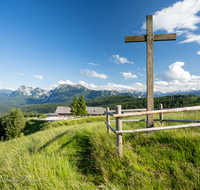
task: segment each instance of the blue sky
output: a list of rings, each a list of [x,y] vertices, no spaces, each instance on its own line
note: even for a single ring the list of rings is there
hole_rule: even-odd
[[[124,43],[124,37],[132,35],[142,35],[146,34],[145,25],[146,15],[154,15],[154,33],[177,33],[177,41],[154,42],[154,90],[157,91],[167,92],[177,90],[200,90],[200,0],[150,0],[142,0],[138,1],[128,0],[54,0],[0,0],[0,61],[1,65],[0,74],[0,89],[16,89],[21,85],[50,89],[54,88],[60,84],[80,84],[90,89],[123,90],[129,90],[146,91],[146,42],[130,43]]]

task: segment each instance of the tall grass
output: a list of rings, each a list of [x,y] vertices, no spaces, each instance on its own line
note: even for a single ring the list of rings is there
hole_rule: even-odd
[[[81,124],[68,124],[63,123],[59,128],[55,121],[49,130],[42,131],[38,131],[32,134],[28,133],[28,136],[4,142],[0,142],[0,188],[3,189],[199,189],[200,185],[200,127],[195,128],[179,129],[149,133],[123,134],[123,145],[124,155],[120,160],[116,153],[116,138],[115,133],[107,134],[107,127],[102,121],[106,117],[101,117],[98,121],[92,122],[86,122],[88,118],[83,119]],[[200,112],[191,112],[171,114],[164,114],[165,118],[200,120]],[[133,129],[145,127],[145,122],[138,122],[134,123],[123,123],[123,129]],[[163,122],[164,126],[180,124],[176,123]],[[160,126],[160,122],[155,122],[155,126]],[[115,128],[115,123],[110,124]]]

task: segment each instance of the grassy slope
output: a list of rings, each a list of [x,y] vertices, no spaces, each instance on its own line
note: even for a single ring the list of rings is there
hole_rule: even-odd
[[[105,123],[101,121],[106,117],[99,117],[96,119],[91,117],[75,121],[55,122],[51,124],[52,128],[45,131],[36,131],[42,128],[43,123],[34,123],[35,129],[31,129],[31,122],[24,132],[28,136],[5,142],[0,142],[0,189],[99,189],[198,189],[200,186],[200,127],[194,128],[172,130],[155,132],[151,134],[126,134],[123,136],[124,152],[125,156],[121,159],[117,159],[115,143],[116,139],[115,134],[107,135]],[[189,119],[200,120],[200,111],[189,112],[172,114],[165,114],[163,118],[180,119]],[[123,129],[130,129],[141,128],[145,126],[144,122],[136,123],[123,123]],[[164,123],[164,126],[179,124],[179,123]],[[6,177],[11,180],[19,180],[19,182],[6,181]],[[155,122],[155,126],[160,126],[159,122]],[[40,180],[31,182],[26,180]],[[113,128],[116,123],[112,123]],[[145,117],[136,117],[140,119]],[[77,124],[82,122],[84,124]]]

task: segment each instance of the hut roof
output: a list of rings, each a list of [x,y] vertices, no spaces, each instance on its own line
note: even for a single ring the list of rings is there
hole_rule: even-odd
[[[62,106],[58,106],[55,112],[57,114],[61,113],[64,114],[71,114],[70,110],[72,109],[70,107]]]

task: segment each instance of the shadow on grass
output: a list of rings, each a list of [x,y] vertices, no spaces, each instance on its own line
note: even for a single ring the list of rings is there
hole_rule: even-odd
[[[26,122],[25,127],[22,132],[23,132],[25,136],[29,135],[38,131],[40,131],[41,128],[47,123],[49,122],[47,121],[45,121],[32,119],[27,121]]]
[[[64,132],[56,136],[56,137],[49,141],[41,147],[40,147],[39,151],[41,151],[50,145],[50,144],[59,139],[66,134],[69,133],[69,130],[68,130]],[[73,139],[67,143],[65,144],[67,145],[73,141]],[[63,148],[63,145],[62,146]]]

